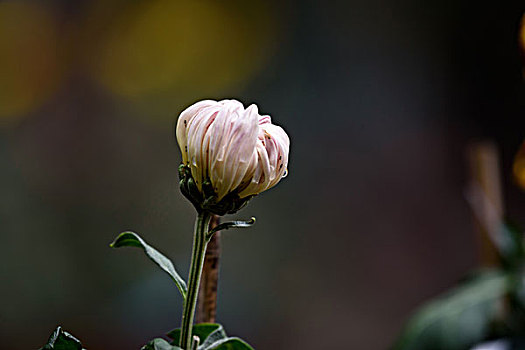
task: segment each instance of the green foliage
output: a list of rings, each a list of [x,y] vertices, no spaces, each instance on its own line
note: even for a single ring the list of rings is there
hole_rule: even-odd
[[[253,348],[241,339],[234,337],[228,337],[222,326],[223,325],[210,323],[201,323],[193,326],[192,331],[192,336],[198,336],[200,340],[200,344],[197,350],[253,350]],[[172,340],[171,345],[179,345],[180,340],[181,329],[176,329],[171,331],[167,334]]]
[[[202,345],[204,340],[208,338],[211,334],[214,334],[214,337],[220,337],[217,339],[222,339],[226,337],[226,334],[222,326],[223,325],[212,323],[200,323],[202,324],[197,324],[192,327],[192,336],[198,336]],[[181,330],[179,329],[175,329],[167,333],[167,336],[172,339],[172,344],[179,344],[180,340]]]
[[[39,350],[83,350],[82,346],[79,340],[67,332],[63,331],[59,325],[50,337],[46,345],[45,345]]]
[[[187,287],[185,282],[176,271],[172,262],[166,257],[148,244],[137,234],[133,232],[128,231],[120,234],[110,246],[111,248],[128,247],[135,247],[142,248],[148,257],[166,272],[170,275],[185,300],[187,293]]]
[[[502,226],[493,242],[500,258],[500,268],[480,272],[443,295],[438,297],[422,306],[412,317],[406,325],[401,335],[392,349],[396,350],[466,350],[478,343],[490,338],[524,336],[525,332],[525,276],[523,272],[525,264],[525,251],[522,231],[507,224]]]
[[[511,270],[520,269],[525,261],[525,246],[523,240],[523,232],[513,224],[508,223],[501,226],[500,231],[496,238],[494,243],[498,252],[501,264],[502,267],[506,270]]]
[[[508,291],[508,280],[506,275],[499,271],[492,270],[480,273],[475,277],[425,305],[413,316],[407,325],[405,330],[393,348],[399,350],[436,350],[440,349],[455,350],[468,349],[473,345],[485,339],[490,328],[491,322],[498,317],[502,300]]]

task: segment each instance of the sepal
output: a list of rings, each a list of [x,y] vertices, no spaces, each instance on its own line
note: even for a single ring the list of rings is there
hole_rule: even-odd
[[[207,211],[220,216],[227,214],[234,214],[245,206],[253,196],[249,196],[242,198],[240,198],[237,192],[230,192],[219,201],[210,181],[209,180],[205,180],[202,185],[202,192],[198,187],[193,178],[189,166],[182,164],[179,167],[179,179],[180,189],[184,196],[191,202],[198,212]]]

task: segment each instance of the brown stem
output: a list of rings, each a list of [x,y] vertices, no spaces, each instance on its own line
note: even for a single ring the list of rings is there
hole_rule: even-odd
[[[207,322],[214,323],[216,319],[217,301],[217,292],[219,269],[220,247],[220,231],[214,234],[208,244],[206,252],[202,277],[198,297],[197,309],[195,319],[197,324]],[[209,226],[210,230],[218,225],[220,220],[220,216],[214,215],[213,216]]]
[[[495,143],[489,141],[472,143],[468,150],[468,155],[471,173],[470,195],[469,199],[474,210],[476,227],[479,239],[481,260],[482,264],[487,265],[495,265],[498,261],[496,249],[494,243],[499,240],[500,231],[503,220],[503,198],[501,186],[499,158],[498,153],[498,149]]]

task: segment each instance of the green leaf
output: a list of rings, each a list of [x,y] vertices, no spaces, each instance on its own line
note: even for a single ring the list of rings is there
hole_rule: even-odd
[[[156,338],[141,348],[141,350],[182,350],[180,347],[172,345],[165,340],[160,338]]]
[[[59,325],[50,337],[46,345],[39,350],[83,350],[82,346],[79,340],[77,339],[69,333],[62,330],[62,329]]]
[[[202,349],[205,344],[214,342],[221,339],[226,338],[226,334],[222,326],[223,325],[212,323],[201,323],[199,324],[195,324],[192,328],[192,336],[198,336],[200,340],[200,344],[199,349]],[[180,344],[180,339],[181,329],[175,329],[167,333],[167,336],[174,340],[170,343],[176,345]]]
[[[497,235],[495,244],[499,254],[503,266],[508,269],[513,269],[520,268],[525,259],[525,247],[523,238],[523,231],[509,222],[507,222],[501,225],[499,235]]]
[[[148,257],[166,272],[170,275],[185,300],[187,293],[187,287],[185,282],[176,271],[174,265],[169,259],[152,247],[147,244],[139,235],[131,231],[127,231],[120,234],[110,246],[111,248],[128,247],[135,247],[142,248]]]
[[[508,276],[499,270],[491,270],[480,273],[475,277],[423,306],[416,313],[409,321],[393,349],[398,350],[434,350],[438,349],[457,350],[468,349],[473,345],[483,340],[489,335],[491,323],[497,319],[500,303],[509,291]]]
[[[204,350],[209,348],[214,344],[220,340],[226,338],[226,334],[221,325],[221,328],[216,330],[211,333],[206,337],[204,341],[201,341],[201,344],[198,349],[200,350]]]
[[[202,349],[204,350],[254,350],[251,346],[242,340],[242,339],[234,337],[230,337],[230,338],[223,339],[216,342],[205,348]]]

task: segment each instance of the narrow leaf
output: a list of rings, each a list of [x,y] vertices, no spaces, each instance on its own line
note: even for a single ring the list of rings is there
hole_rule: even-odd
[[[255,224],[256,220],[255,217],[252,217],[248,220],[242,220],[225,222],[218,225],[214,228],[208,232],[207,237],[210,238],[215,232],[232,228],[246,228],[250,227]]]
[[[170,275],[182,295],[184,299],[186,299],[187,289],[186,283],[176,271],[174,265],[169,259],[152,247],[147,244],[139,235],[131,231],[127,231],[120,234],[110,246],[111,248],[128,247],[135,247],[142,248],[148,257],[166,272]]]

